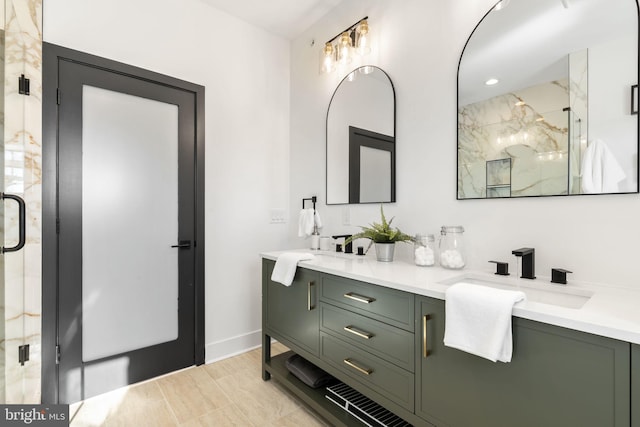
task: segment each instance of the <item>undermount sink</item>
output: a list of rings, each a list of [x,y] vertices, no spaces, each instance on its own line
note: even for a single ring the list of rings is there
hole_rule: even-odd
[[[441,282],[442,284],[449,285],[460,283],[465,283],[489,287],[497,289],[512,290],[519,290],[525,293],[528,301],[552,305],[574,309],[580,309],[593,296],[593,292],[581,289],[576,289],[568,288],[546,282],[537,283],[533,281],[531,284],[523,283],[520,279],[517,284],[504,283],[483,278],[469,277],[464,277]]]

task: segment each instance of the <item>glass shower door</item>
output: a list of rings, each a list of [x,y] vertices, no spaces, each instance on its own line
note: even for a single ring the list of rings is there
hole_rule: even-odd
[[[0,255],[0,304],[1,308],[0,335],[0,403],[16,404],[40,403],[41,291],[41,241],[40,236],[41,178],[41,39],[42,29],[41,20],[42,0],[5,0],[1,18],[3,41],[0,51],[3,63],[0,68],[3,75],[2,93],[0,97],[3,139],[0,148],[4,177],[0,190],[5,196],[0,206],[0,244],[6,248],[16,248]],[[27,204],[14,203],[22,198]]]

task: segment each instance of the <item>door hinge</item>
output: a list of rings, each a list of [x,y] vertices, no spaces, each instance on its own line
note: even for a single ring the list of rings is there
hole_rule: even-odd
[[[60,105],[61,103],[61,93],[59,88],[57,88],[56,91],[56,101],[57,105]]]
[[[23,73],[19,78],[19,94],[24,95],[30,95],[30,81]]]
[[[56,219],[56,234],[60,234],[60,219],[58,219],[60,218]]]
[[[56,345],[55,352],[55,361],[56,365],[59,365],[60,363],[60,359],[61,355],[60,350],[60,346],[58,345]]]
[[[18,351],[19,349],[19,362],[23,367],[25,363],[25,362],[30,360],[29,359],[29,344],[27,344],[19,346]]]

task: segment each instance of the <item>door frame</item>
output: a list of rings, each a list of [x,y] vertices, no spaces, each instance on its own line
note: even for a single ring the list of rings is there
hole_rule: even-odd
[[[194,274],[195,356],[194,365],[200,365],[205,363],[204,309],[205,249],[204,219],[205,211],[205,160],[204,156],[205,130],[204,106],[205,102],[205,87],[199,85],[126,64],[45,42],[43,46],[43,70],[42,113],[43,117],[42,154],[42,334],[42,381],[41,385],[42,403],[59,403],[58,385],[59,381],[57,358],[58,312],[58,246],[57,201],[58,197],[57,182],[58,146],[58,97],[63,95],[58,94],[59,61],[69,61],[143,80],[152,82],[193,93],[195,98],[195,154],[194,158],[195,174],[195,236],[194,247],[195,253]]]

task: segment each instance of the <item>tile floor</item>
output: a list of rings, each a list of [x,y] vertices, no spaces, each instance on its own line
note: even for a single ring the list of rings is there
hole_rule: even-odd
[[[287,390],[275,381],[263,381],[261,377],[261,348],[214,363],[190,368],[152,380],[120,389],[70,405],[71,427],[107,426],[138,427],[147,426],[160,427],[165,426],[214,427],[235,426],[268,426],[299,427],[328,426],[313,411],[294,398]],[[271,348],[274,355],[287,349],[276,342]]]

